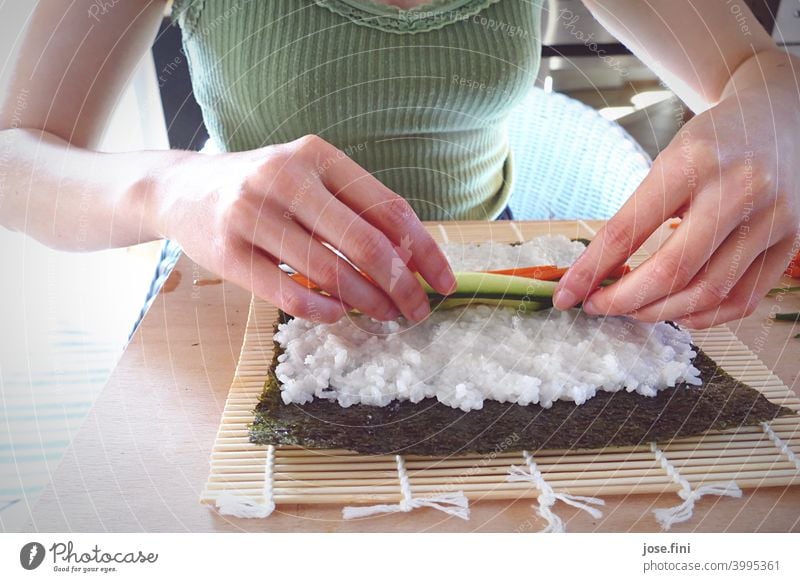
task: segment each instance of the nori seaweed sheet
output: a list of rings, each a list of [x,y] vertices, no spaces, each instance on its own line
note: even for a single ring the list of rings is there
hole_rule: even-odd
[[[697,347],[694,365],[700,370],[703,386],[678,385],[661,391],[653,398],[623,391],[613,393],[601,391],[582,405],[559,400],[547,409],[540,406],[485,401],[482,409],[465,412],[440,403],[431,397],[418,403],[394,401],[385,407],[359,405],[343,408],[334,401],[316,399],[305,405],[285,405],[281,399],[279,384],[274,371],[281,348],[275,343],[275,356],[250,429],[250,441],[258,444],[297,445],[313,449],[346,449],[364,454],[409,454],[441,456],[473,452],[486,453],[501,451],[551,449],[597,449],[612,446],[626,446],[678,438],[768,421],[795,412],[769,401],[758,391],[733,378]]]

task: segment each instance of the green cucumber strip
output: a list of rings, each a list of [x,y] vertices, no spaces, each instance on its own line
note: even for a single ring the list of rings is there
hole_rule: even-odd
[[[483,305],[501,307],[514,309],[521,313],[526,313],[538,311],[551,307],[553,305],[544,302],[516,299],[501,299],[481,297],[462,298],[440,297],[440,298],[431,302],[431,306],[432,310],[441,310],[452,309],[472,305]]]
[[[792,287],[779,287],[771,289],[767,294],[767,296],[772,297],[782,294],[787,293],[792,293],[800,291],[800,286],[794,286]]]
[[[458,272],[454,274],[457,284],[456,290],[448,296],[452,298],[467,297],[478,297],[504,299],[521,298],[538,299],[551,299],[558,282],[544,281],[528,278],[507,275],[473,272]],[[428,295],[440,295],[436,291],[420,278],[423,287]]]
[[[796,322],[800,322],[800,312],[796,312],[792,313],[778,313],[774,315],[775,320],[784,321]]]

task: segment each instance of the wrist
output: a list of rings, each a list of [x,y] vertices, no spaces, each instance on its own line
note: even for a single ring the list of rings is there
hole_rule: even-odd
[[[174,211],[180,190],[181,175],[186,175],[185,169],[188,163],[202,154],[196,152],[179,150],[144,152],[144,155],[151,157],[151,163],[144,164],[145,171],[134,178],[126,190],[124,207],[128,210],[131,217],[138,222],[141,241],[172,238],[172,231],[169,218]]]
[[[756,53],[738,65],[731,74],[720,96],[720,101],[734,96],[739,92],[749,90],[760,90],[776,96],[793,98],[794,102],[798,100],[793,71],[800,70],[800,60],[787,51],[776,48],[771,48]]]

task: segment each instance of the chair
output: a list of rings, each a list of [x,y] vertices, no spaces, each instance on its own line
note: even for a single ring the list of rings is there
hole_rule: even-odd
[[[613,215],[636,188],[651,167],[651,159],[631,136],[618,124],[605,118],[595,110],[567,96],[535,88],[525,100],[513,110],[508,121],[508,136],[512,154],[513,184],[510,207],[515,219],[606,219]]]

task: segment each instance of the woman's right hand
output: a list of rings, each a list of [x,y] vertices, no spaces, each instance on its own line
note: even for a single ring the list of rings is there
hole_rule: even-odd
[[[455,285],[447,260],[406,203],[333,146],[314,136],[249,152],[209,155],[186,152],[153,151],[95,154],[107,120],[135,69],[151,45],[163,18],[165,0],[128,0],[102,13],[102,27],[91,16],[97,0],[77,0],[69,3],[39,2],[25,30],[5,99],[0,105],[0,132],[8,147],[6,190],[0,223],[27,233],[54,248],[88,250],[130,245],[164,236],[176,240],[194,261],[300,317],[333,322],[351,307],[382,320],[401,314],[418,321],[430,312],[427,299],[408,262],[439,292],[448,293]],[[326,297],[291,280],[277,265],[286,263],[330,293]],[[323,240],[346,255],[368,279],[322,244]]]
[[[408,204],[335,147],[316,136],[306,136],[293,142],[240,153],[208,154],[184,153],[168,171],[149,180],[155,184],[155,227],[162,236],[178,241],[188,256],[202,266],[266,299],[292,315],[320,322],[335,322],[351,307],[382,321],[401,315],[418,322],[430,313],[428,299],[412,268],[443,295],[454,291],[455,280],[447,259]],[[328,297],[295,281],[277,266],[284,262],[328,293]],[[340,251],[352,264],[338,256],[323,242]]]

